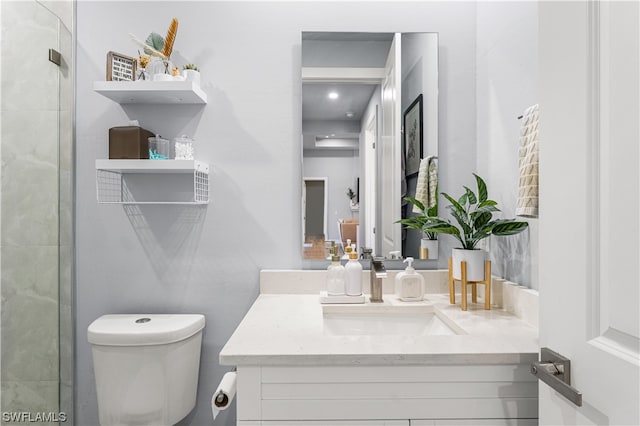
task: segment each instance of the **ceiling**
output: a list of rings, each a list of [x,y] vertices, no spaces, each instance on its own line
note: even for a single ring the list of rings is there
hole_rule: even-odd
[[[360,124],[371,97],[379,84],[336,82],[305,82],[302,86],[302,112],[303,146],[305,151],[313,150],[317,156],[323,151],[339,149],[357,150],[360,131]],[[393,33],[320,32],[302,32],[302,66],[309,68],[318,67],[341,68],[383,68],[386,60],[391,42],[393,38]],[[335,100],[328,97],[331,91],[339,94]],[[321,146],[315,143],[324,139]],[[333,138],[335,143],[330,143]]]
[[[305,151],[342,150],[358,150],[358,145],[360,123],[371,98],[377,86],[373,84],[347,83],[304,83],[302,93],[303,147]],[[337,93],[338,97],[334,99],[329,98],[329,93]],[[315,141],[321,141],[318,145]]]
[[[371,97],[377,85],[369,84],[337,83],[304,83],[302,91],[302,114],[303,120],[337,120],[360,121]],[[338,93],[338,99],[330,99],[328,95],[332,92]],[[352,112],[354,116],[348,117],[345,113]]]

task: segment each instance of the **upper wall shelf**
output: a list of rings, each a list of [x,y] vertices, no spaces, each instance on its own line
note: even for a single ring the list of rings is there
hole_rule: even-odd
[[[198,85],[191,81],[139,81],[100,81],[94,82],[94,91],[120,104],[207,104],[207,95]]]

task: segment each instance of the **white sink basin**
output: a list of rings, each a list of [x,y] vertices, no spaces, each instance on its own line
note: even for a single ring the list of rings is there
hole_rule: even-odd
[[[407,335],[416,336],[465,334],[464,331],[443,316],[430,305],[362,305],[344,306],[324,305],[323,310],[323,334],[340,336],[349,335]]]

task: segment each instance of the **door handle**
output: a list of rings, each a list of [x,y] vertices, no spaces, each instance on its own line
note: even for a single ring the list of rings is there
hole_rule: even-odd
[[[541,348],[541,361],[531,364],[531,374],[532,374],[558,392],[577,406],[582,406],[582,394],[576,389],[571,386],[570,379],[570,360],[548,348]]]

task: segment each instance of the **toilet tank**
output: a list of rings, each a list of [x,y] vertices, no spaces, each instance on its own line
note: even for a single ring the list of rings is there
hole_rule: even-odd
[[[104,426],[113,425],[173,425],[182,419],[194,408],[196,401],[202,334],[205,323],[204,315],[161,314],[157,315],[105,315],[95,320],[88,328],[88,340],[91,344],[93,357],[100,425]]]

